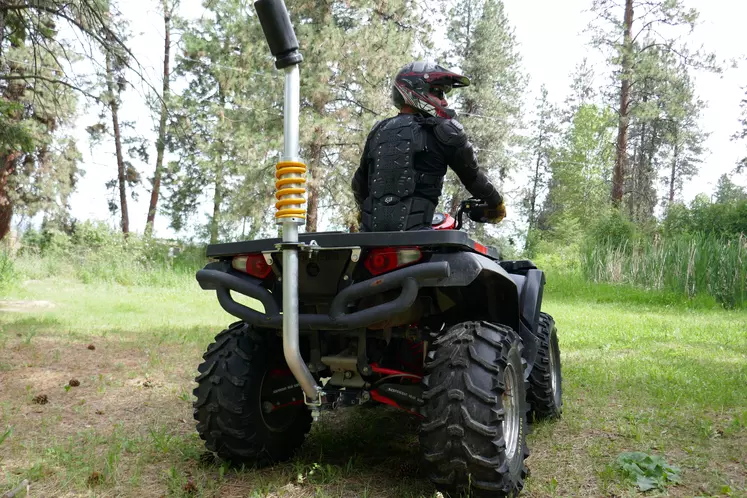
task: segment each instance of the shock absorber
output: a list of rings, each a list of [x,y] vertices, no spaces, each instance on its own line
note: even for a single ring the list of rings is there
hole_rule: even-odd
[[[319,407],[321,403],[321,388],[315,381],[301,355],[299,341],[298,260],[299,241],[298,228],[305,220],[305,175],[307,168],[299,159],[300,72],[298,66],[304,59],[298,50],[299,46],[283,0],[258,0],[254,4],[271,52],[276,59],[275,66],[285,72],[284,116],[284,147],[282,160],[276,165],[276,219],[282,230],[283,274],[282,278],[283,294],[283,345],[284,355],[289,368],[303,390],[308,405]]]

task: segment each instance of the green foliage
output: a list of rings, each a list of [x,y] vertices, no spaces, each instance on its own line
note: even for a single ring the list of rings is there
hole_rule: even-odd
[[[0,150],[20,150],[24,152],[29,152],[33,150],[34,146],[34,138],[26,123],[20,122],[12,118],[22,110],[21,104],[0,99]]]
[[[648,491],[654,489],[664,490],[664,488],[671,484],[677,484],[681,483],[680,470],[678,467],[670,465],[665,459],[657,455],[651,455],[641,452],[626,452],[620,454],[616,460],[616,464],[621,473],[627,478],[635,481],[636,485],[640,491]]]
[[[662,225],[664,235],[693,234],[703,233],[710,236],[725,237],[734,237],[747,232],[747,197],[727,203],[712,203],[705,195],[698,195],[688,207],[682,204],[674,204],[668,208]],[[732,195],[721,192],[721,195]]]
[[[747,200],[747,191],[742,187],[732,182],[728,175],[724,174],[719,178],[714,195],[715,197],[715,203],[720,204],[730,204],[736,202]]]
[[[606,245],[616,247],[627,246],[637,238],[638,232],[636,225],[629,220],[621,211],[612,209],[607,215],[599,219],[591,228],[588,233],[588,239],[586,243],[593,246],[599,246]]]
[[[204,247],[140,237],[133,233],[125,238],[124,234],[99,223],[84,222],[75,225],[69,234],[58,229],[48,228],[38,231],[30,230],[25,233],[19,257],[15,261],[16,272],[32,279],[55,277],[74,278],[85,283],[106,282],[128,285],[148,285],[172,287],[184,286],[185,282],[193,280],[194,273],[205,264]]]
[[[612,138],[613,129],[612,112],[609,108],[601,108],[591,104],[582,104],[578,109],[567,132],[550,163],[551,177],[549,184],[549,191],[539,221],[539,226],[542,230],[550,232],[548,239],[558,239],[552,233],[573,220],[582,225],[592,224],[607,211],[613,155]]]

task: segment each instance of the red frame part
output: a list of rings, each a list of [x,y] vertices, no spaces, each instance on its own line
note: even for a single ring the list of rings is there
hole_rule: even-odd
[[[375,389],[370,391],[371,396],[374,401],[389,405],[413,415],[420,418],[424,418],[424,416],[418,413],[408,409],[402,407],[395,401],[381,394]]]

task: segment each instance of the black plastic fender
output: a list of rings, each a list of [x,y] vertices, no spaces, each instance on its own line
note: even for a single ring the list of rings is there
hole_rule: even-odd
[[[478,298],[483,298],[482,293],[487,290],[496,291],[487,296],[483,304],[489,309],[485,310],[484,317],[464,316],[468,320],[484,319],[510,326],[521,335],[525,335],[521,328],[520,290],[512,276],[494,260],[479,254],[468,252],[456,252],[450,253],[434,254],[429,261],[447,261],[452,272],[449,277],[435,281],[424,281],[422,286],[443,288],[458,287],[473,289],[480,294]],[[524,342],[534,340],[530,333]]]
[[[510,274],[512,280],[516,283],[519,295],[519,299],[521,314],[521,328],[527,330],[521,335],[525,345],[524,355],[527,362],[527,372],[529,373],[533,368],[539,346],[536,334],[539,324],[539,319],[545,282],[545,275],[541,270],[533,269],[525,270],[525,275],[515,274]]]
[[[545,276],[543,271],[534,269],[535,270],[528,270],[525,279],[520,298],[522,317],[530,327],[533,333],[536,333],[538,327],[545,282]]]
[[[539,346],[535,333],[538,327],[545,277],[541,270],[533,269],[526,270],[524,275],[508,273],[498,262],[478,254],[466,252],[457,252],[453,253],[434,254],[430,261],[448,261],[452,273],[446,278],[435,281],[424,281],[422,287],[468,287],[483,279],[490,279],[490,284],[500,286],[506,291],[510,290],[515,299],[510,299],[508,293],[504,293],[504,300],[487,303],[495,309],[501,309],[500,322],[513,328],[519,333],[524,345],[524,357],[527,362],[525,377],[531,373]]]

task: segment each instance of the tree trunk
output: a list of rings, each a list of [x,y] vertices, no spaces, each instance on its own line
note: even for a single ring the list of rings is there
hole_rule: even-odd
[[[322,139],[318,139],[311,146],[310,150],[311,154],[310,173],[310,177],[307,186],[307,196],[308,200],[307,209],[306,231],[310,233],[318,231],[318,207],[320,174],[322,145],[318,142]],[[315,135],[319,137],[323,131],[318,127],[315,131]]]
[[[9,183],[12,176],[17,173],[17,168],[16,164],[22,153],[21,151],[6,150],[0,156],[0,240],[4,239],[10,231],[13,213],[13,200],[9,194]],[[9,82],[1,97],[8,102],[20,102],[25,92],[25,84],[22,79],[15,82]],[[22,119],[21,111],[15,111],[7,117],[9,120],[17,122]],[[22,67],[13,62],[9,62],[9,69],[20,74],[24,71]]]
[[[168,0],[162,0],[163,9],[165,34],[164,47],[163,72],[163,80],[158,138],[156,145],[157,154],[156,163],[152,185],[152,189],[145,230],[146,237],[152,235],[157,208],[161,180],[163,169],[163,165],[167,117],[167,104],[170,94],[170,72],[169,68],[170,58],[170,21],[171,13],[168,7]]]
[[[5,27],[5,10],[4,10],[0,8],[0,57],[2,56],[3,50],[4,35],[5,35],[4,31]]]
[[[535,169],[535,175],[534,175],[532,191],[530,202],[529,231],[534,225],[537,193],[539,181],[539,173],[542,157],[542,148],[543,136],[542,131],[540,131],[537,154]],[[542,121],[539,126],[543,126]]]
[[[669,195],[669,206],[673,205],[675,194],[675,188],[676,168],[678,160],[679,153],[677,140],[678,140],[677,134],[675,131],[674,138],[674,150],[672,163],[671,168]]]
[[[16,158],[14,153],[0,156],[0,240],[3,240],[10,231],[11,223],[13,212],[13,204],[8,192],[8,180],[15,170],[15,162]]]
[[[126,237],[129,233],[129,221],[126,190],[127,174],[122,152],[121,135],[118,116],[118,91],[115,87],[113,79],[113,73],[111,60],[111,56],[107,51],[106,60],[107,82],[107,87],[109,95],[109,103],[111,111],[118,171],[118,178],[120,199],[121,221],[121,228]]]
[[[213,213],[210,225],[210,244],[218,243],[219,229],[221,218],[221,206],[224,194],[223,187],[224,176],[223,175],[223,166],[221,162],[215,177],[215,189],[213,201]]]
[[[631,219],[635,220],[639,219],[638,215],[641,209],[641,204],[644,197],[644,188],[643,177],[645,169],[646,153],[646,138],[648,130],[647,122],[640,123],[638,150],[634,150],[632,167],[628,173],[629,181],[629,195],[627,199],[627,203],[629,208],[629,214]],[[644,95],[643,103],[647,102],[647,97]]]
[[[625,176],[627,167],[627,148],[629,125],[630,119],[629,114],[632,61],[631,57],[632,45],[633,0],[626,0],[624,23],[624,36],[622,66],[622,78],[620,94],[619,124],[618,129],[616,159],[613,172],[612,201],[615,206],[619,206],[623,197]]]

